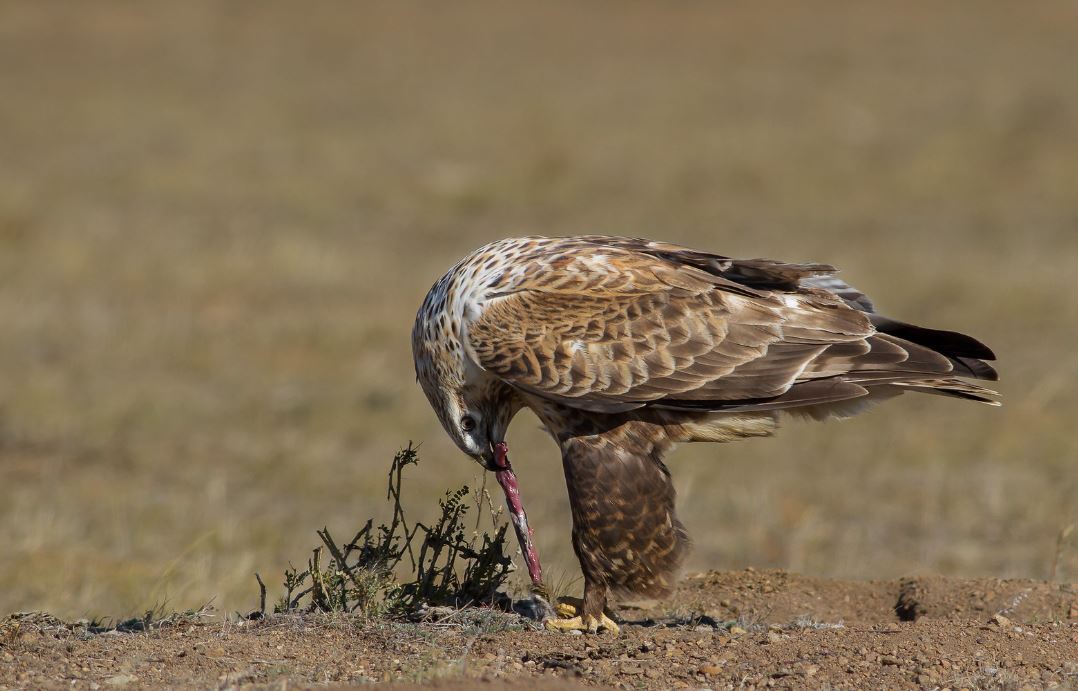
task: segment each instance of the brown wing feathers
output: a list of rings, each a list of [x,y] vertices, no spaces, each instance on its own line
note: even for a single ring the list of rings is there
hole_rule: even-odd
[[[768,410],[839,401],[866,395],[871,387],[888,385],[991,402],[991,392],[953,377],[996,379],[995,371],[982,360],[994,358],[988,347],[965,335],[913,326],[871,313],[871,303],[853,288],[826,275],[833,268],[815,264],[784,264],[767,260],[738,261],[647,241],[581,238],[549,271],[561,276],[540,275],[491,302],[470,329],[469,339],[481,365],[522,389],[574,407],[601,412],[623,411],[646,405],[701,410]],[[603,262],[588,262],[588,255],[603,250]]]

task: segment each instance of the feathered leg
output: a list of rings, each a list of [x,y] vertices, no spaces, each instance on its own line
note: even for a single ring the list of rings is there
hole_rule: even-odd
[[[639,421],[627,421],[617,427],[562,440],[563,461],[573,518],[573,546],[580,562],[585,583],[583,601],[578,605],[560,608],[561,613],[572,618],[547,621],[549,628],[561,630],[618,630],[605,608],[609,590],[659,598],[668,594],[674,582],[674,576],[687,551],[688,541],[684,528],[675,515],[675,494],[668,471],[660,458],[661,447],[654,442],[657,426]]]

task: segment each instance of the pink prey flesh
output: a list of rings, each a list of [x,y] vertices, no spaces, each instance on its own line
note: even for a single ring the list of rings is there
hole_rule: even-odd
[[[537,550],[533,542],[533,532],[529,525],[521,500],[518,482],[508,458],[508,446],[506,442],[500,442],[495,445],[495,464],[499,469],[495,474],[498,482],[503,490],[519,544],[527,566],[533,586],[542,587],[542,571]]]

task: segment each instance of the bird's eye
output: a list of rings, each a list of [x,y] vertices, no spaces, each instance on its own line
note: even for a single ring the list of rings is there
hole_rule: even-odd
[[[462,417],[460,424],[463,431],[470,432],[474,430],[476,426],[475,420],[471,416],[467,416]]]

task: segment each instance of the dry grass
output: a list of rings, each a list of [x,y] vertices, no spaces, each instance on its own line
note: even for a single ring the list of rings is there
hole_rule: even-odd
[[[440,516],[425,523],[409,519],[402,505],[404,472],[420,464],[416,450],[410,445],[394,455],[388,475],[386,501],[392,505],[392,519],[376,527],[370,518],[349,542],[338,543],[326,527],[317,532],[322,544],[314,549],[303,571],[291,565],[283,575],[284,594],[273,608],[273,613],[318,612],[358,613],[370,618],[415,616],[434,606],[456,613],[470,606],[512,608],[513,602],[502,590],[514,566],[506,542],[507,522],[497,520],[501,513],[488,493],[471,491],[467,486],[448,492],[438,500]],[[268,611],[266,604],[267,586],[257,573],[260,607],[249,615],[248,619],[263,619]],[[468,513],[476,514],[474,522]]]
[[[425,471],[412,488],[412,501],[428,505],[447,488],[473,482],[478,470],[447,442],[414,382],[407,342],[413,314],[427,288],[455,259],[484,241],[510,234],[600,232],[654,236],[731,254],[833,262],[897,318],[969,331],[992,344],[1000,355],[1006,406],[997,410],[926,397],[896,401],[856,421],[826,426],[790,425],[777,439],[681,450],[671,461],[699,567],[784,566],[816,574],[883,577],[916,572],[1046,576],[1055,558],[1057,534],[1076,519],[1077,295],[1068,287],[1078,273],[1078,53],[1073,3],[751,4],[468,6],[326,3],[46,4],[5,2],[0,30],[0,544],[0,611],[44,608],[65,616],[135,613],[164,600],[181,609],[215,597],[222,610],[253,608],[252,571],[280,572],[323,524],[343,535],[380,507],[385,463],[408,438],[424,441]],[[514,459],[548,570],[571,572],[567,505],[553,445],[524,417],[511,430]],[[1078,554],[1063,544],[1056,576],[1078,579]]]

